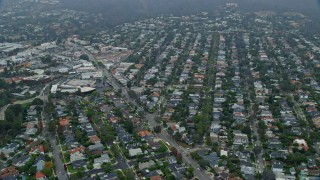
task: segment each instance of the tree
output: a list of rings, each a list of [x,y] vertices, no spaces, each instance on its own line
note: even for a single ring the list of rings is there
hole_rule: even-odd
[[[53,167],[53,163],[50,161],[47,162],[46,161],[44,167],[50,169],[54,168]]]
[[[175,147],[171,147],[171,149],[170,149],[175,157],[176,155],[177,157],[178,151]]]
[[[113,144],[111,147],[111,151],[113,154],[116,159],[119,155],[119,151],[117,145]]]
[[[40,105],[38,106],[43,105],[43,100],[39,99],[41,98],[36,98],[32,101],[32,105]]]
[[[27,174],[34,175],[37,171],[37,170],[36,166],[31,166],[27,172],[29,173]]]
[[[92,170],[94,168],[92,163],[90,163],[87,165],[87,169]]]
[[[75,138],[78,142],[79,141],[82,139],[83,135],[82,131],[80,129],[76,129],[75,134]]]
[[[4,161],[8,160],[7,159],[6,155],[2,152],[0,154],[0,159]]]
[[[54,120],[51,120],[48,125],[48,128],[49,132],[55,132],[56,130],[56,124]]]
[[[130,169],[124,169],[126,170],[122,170],[124,175],[126,176],[124,177],[128,180],[132,180],[136,178],[135,177],[133,171]]]
[[[40,171],[48,177],[50,177],[52,174],[52,169],[44,168],[44,169]]]
[[[178,132],[177,131],[174,135],[174,138],[177,140],[181,140],[182,136],[182,134]]]
[[[260,154],[262,150],[263,149],[259,146],[255,146],[253,149],[253,151],[255,154],[256,155]]]
[[[199,165],[203,168],[207,167],[208,165],[209,167],[209,162],[206,160],[202,159],[200,160],[199,161]]]
[[[242,131],[243,133],[247,134],[251,134],[251,129],[249,125],[248,125],[244,127]]]
[[[161,126],[157,126],[155,127],[154,128],[154,132],[156,133],[160,133],[161,131]]]
[[[164,152],[168,151],[167,150],[167,148],[162,142],[161,145],[158,151],[163,153]]]
[[[102,166],[103,170],[104,168],[105,173],[110,173],[113,169],[111,164],[109,163],[103,163]]]
[[[290,164],[296,165],[301,163],[303,162],[307,162],[307,158],[306,155],[303,154],[299,152],[297,152],[293,154],[289,154],[287,160]]]
[[[89,56],[86,54],[82,54],[81,56],[80,54],[80,59],[85,60],[89,60]]]
[[[77,174],[75,174],[77,178],[82,178],[83,176],[83,171],[84,170],[80,169],[75,173]]]
[[[275,180],[275,174],[273,173],[274,172],[268,169],[265,169],[262,174],[262,180]]]
[[[133,127],[134,129],[133,124],[131,121],[128,120],[124,122],[124,127],[129,133],[133,133]]]
[[[87,112],[87,116],[89,120],[93,120],[92,119],[95,114],[94,110],[91,108],[89,108]]]
[[[194,173],[194,169],[191,167],[190,166],[187,170],[187,176],[190,180],[192,178]]]
[[[114,115],[121,118],[123,117],[123,114],[121,108],[115,108],[114,111]]]
[[[51,63],[52,59],[52,56],[48,55],[46,55],[40,58],[42,62],[47,64]]]

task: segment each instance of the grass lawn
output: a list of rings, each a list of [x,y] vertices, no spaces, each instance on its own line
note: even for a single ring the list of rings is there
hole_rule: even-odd
[[[68,172],[72,174],[76,172],[77,172],[70,163],[69,165],[67,165]]]

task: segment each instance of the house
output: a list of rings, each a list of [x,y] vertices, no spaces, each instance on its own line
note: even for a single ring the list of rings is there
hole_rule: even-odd
[[[45,160],[44,155],[39,155],[36,159],[35,161],[36,165],[37,171],[42,171],[40,170],[44,169],[45,164]]]
[[[212,142],[218,142],[219,141],[219,137],[218,134],[214,133],[215,132],[210,132],[210,138]]]
[[[73,168],[77,169],[75,168],[81,168],[85,167],[87,163],[86,162],[85,160],[75,160],[77,161],[73,161],[72,164]]]
[[[46,180],[47,178],[46,177],[42,172],[38,171],[35,176],[35,179],[38,180]]]
[[[240,165],[241,171],[243,174],[252,175],[256,174],[255,173],[255,169],[253,165],[249,162],[245,161],[240,161]]]
[[[155,165],[155,162],[153,160],[149,160],[151,161],[140,163],[138,165],[139,169],[142,170],[148,168],[150,168]]]
[[[96,135],[91,136],[89,137],[89,141],[92,143],[100,143],[101,142],[100,138]]]
[[[208,161],[210,167],[213,168],[217,166],[218,164],[219,158],[217,154],[218,153],[212,152],[210,154],[206,155],[201,155],[202,159],[206,161]]]
[[[82,153],[78,151],[76,152],[75,152],[71,154],[70,155],[70,161],[72,162],[80,160],[84,160],[85,159],[85,155]]]
[[[150,178],[154,176],[160,175],[163,173],[159,170],[150,171],[147,169],[143,169],[145,170],[142,170],[143,175],[144,173],[145,178]]]
[[[182,133],[186,131],[186,128],[177,124],[173,124],[171,127],[172,131],[173,129],[174,134],[177,132]]]
[[[224,156],[228,157],[228,151],[221,149],[220,152],[220,156]]]
[[[169,164],[173,164],[177,163],[177,159],[173,156],[169,156],[168,159]]]
[[[31,121],[33,122],[28,122],[26,128],[25,134],[28,135],[35,135],[38,131],[37,127],[38,123],[38,121]]]
[[[143,131],[139,131],[138,134],[140,137],[143,137],[151,135],[151,132],[147,130],[141,130]]]
[[[28,121],[37,120],[38,112],[37,113],[37,108],[36,107],[38,106],[33,105],[31,106],[30,107],[27,111],[27,119]]]
[[[281,141],[277,138],[270,138],[268,141],[268,147],[271,149],[281,149],[282,147]]]
[[[13,143],[8,144],[4,147],[0,149],[0,153],[4,153],[6,156],[10,156],[8,155],[12,152],[15,152],[20,146],[21,145],[15,142],[11,142]]]
[[[308,164],[307,165],[309,169],[316,169],[317,167],[316,160],[315,162],[316,157],[310,158],[309,156],[308,160]]]
[[[108,154],[105,154],[101,155],[101,157],[94,159],[94,164],[98,164],[109,163],[111,162],[111,160]]]
[[[104,173],[100,175],[99,173],[99,175],[100,179],[109,180],[118,180],[119,179],[117,175],[117,173],[113,172],[109,172],[111,173],[105,174]]]
[[[59,131],[62,132],[66,131],[70,125],[70,118],[68,117],[64,117],[66,118],[60,118],[59,121]]]
[[[249,142],[247,134],[243,134],[242,132],[238,130],[234,130],[233,132],[234,136],[234,140],[233,144],[236,145],[241,145],[245,147],[248,146]]]
[[[36,153],[44,154],[44,149],[43,145],[39,144],[41,145],[36,146],[32,148],[31,149],[29,152],[29,154],[38,154]]]
[[[293,167],[289,169],[290,174],[292,175],[296,175],[296,171],[294,167]]]
[[[280,158],[285,159],[288,157],[285,155],[286,154],[280,151],[274,151],[270,153],[269,156],[270,158],[275,159],[279,159]]]
[[[18,172],[14,166],[11,166],[4,169],[1,169],[0,175],[0,179],[17,179],[18,173]]]
[[[172,172],[179,172],[183,174],[187,173],[186,172],[186,167],[185,167],[180,164],[170,164],[168,167],[168,169]]]
[[[152,150],[156,150],[160,148],[160,146],[161,146],[159,142],[158,141],[160,140],[152,139],[147,139],[146,141],[148,145],[149,146],[150,146]]]
[[[172,175],[176,178],[175,179],[179,180],[183,180],[184,179],[184,175],[180,172],[178,171],[174,171],[173,173],[172,171]]]
[[[272,171],[276,174],[277,173],[282,173],[283,172],[283,168],[284,166],[282,162],[281,161],[273,160],[271,162],[271,167]]]
[[[141,155],[143,153],[141,149],[142,148],[136,148],[134,149],[129,149],[129,156],[132,157],[139,155]]]
[[[24,163],[26,163],[30,160],[30,156],[28,155],[21,155],[21,156],[17,158],[13,158],[12,161],[12,162],[15,166],[20,167],[24,165],[26,164]]]
[[[79,148],[78,146],[74,148],[70,148],[69,151],[70,155],[71,154],[78,152],[84,153],[85,149],[85,147],[81,145]]]
[[[150,177],[150,180],[164,180],[164,178],[160,177],[162,176],[157,175],[155,176]]]
[[[90,151],[101,150],[105,147],[99,142],[93,145],[88,146],[88,150]]]

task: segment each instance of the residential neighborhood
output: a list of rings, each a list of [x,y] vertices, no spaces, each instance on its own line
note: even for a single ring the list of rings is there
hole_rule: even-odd
[[[74,23],[73,18],[80,20],[83,27],[88,27],[91,18],[97,18],[91,25],[97,24],[101,20],[98,15],[54,9],[39,15],[44,19],[51,17],[60,18],[62,24],[54,24],[50,28],[59,38],[43,41],[35,41],[47,33],[43,31],[49,24],[26,27],[37,33],[32,38],[28,33],[15,37],[9,33],[10,23],[6,21],[0,31],[0,133],[2,140],[0,144],[0,179],[8,180],[15,179],[148,179],[152,180],[173,179],[197,179],[201,180],[216,179],[310,179],[320,179],[320,101],[320,43],[319,36],[307,34],[301,29],[309,19],[300,13],[286,12],[282,14],[265,11],[246,13],[239,11],[237,3],[227,3],[213,13],[203,12],[187,16],[164,15],[128,22],[106,30],[95,29],[95,33],[89,34],[66,33],[65,29]],[[11,11],[12,7],[1,11],[0,17],[22,18]],[[39,1],[40,5],[56,6],[60,1]],[[17,12],[22,11],[27,2],[23,1],[17,4]]]

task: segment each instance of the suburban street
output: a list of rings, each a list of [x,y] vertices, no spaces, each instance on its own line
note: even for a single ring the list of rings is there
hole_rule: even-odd
[[[57,144],[56,138],[54,133],[51,133],[49,136],[49,138],[53,153],[52,151],[52,154],[54,159],[56,171],[56,174],[59,180],[67,180],[68,178],[66,171],[65,172],[63,161],[62,163],[59,147]]]
[[[260,136],[258,132],[256,113],[254,110],[254,106],[255,104],[250,92],[248,83],[246,81],[245,86],[245,91],[248,92],[249,97],[247,98],[250,100],[249,115],[251,116],[251,120],[250,123],[253,133],[256,138],[256,139],[254,142],[254,147],[261,147],[261,145]],[[263,153],[263,149],[261,148],[261,153],[260,151],[256,157],[257,169],[257,170],[260,174],[261,173],[264,171],[264,164]]]
[[[42,115],[43,120],[44,124],[44,131],[45,135],[49,138],[49,140],[52,150],[52,154],[54,161],[55,167],[55,171],[57,176],[59,180],[67,180],[68,178],[67,174],[64,168],[64,164],[62,160],[61,159],[60,151],[56,138],[56,132],[49,132],[48,128],[48,124],[51,120],[51,117],[47,114],[43,112]],[[46,85],[40,93],[38,97],[44,101],[44,107],[48,100],[48,96],[50,91],[50,84],[53,84],[51,83],[50,83]]]

